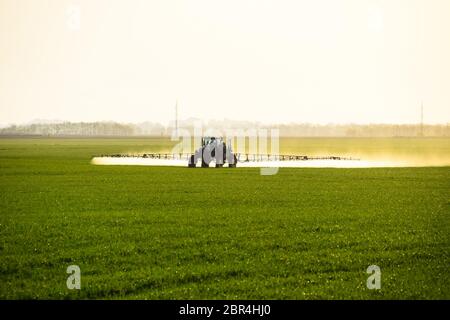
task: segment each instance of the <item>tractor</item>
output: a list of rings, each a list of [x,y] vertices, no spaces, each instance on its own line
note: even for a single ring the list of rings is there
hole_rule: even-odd
[[[194,152],[189,158],[188,167],[195,167],[199,159],[201,159],[201,168],[209,167],[211,161],[214,161],[216,168],[221,168],[226,163],[228,163],[228,167],[232,168],[236,168],[237,158],[236,154],[232,152],[231,142],[229,141],[228,145],[225,143],[223,138],[209,137],[203,137],[201,143],[201,147]]]

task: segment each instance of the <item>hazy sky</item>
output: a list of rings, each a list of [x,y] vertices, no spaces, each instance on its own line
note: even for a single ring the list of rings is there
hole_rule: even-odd
[[[423,99],[426,123],[450,123],[450,0],[392,0],[386,1],[364,0],[251,0],[127,0],[0,0],[0,124],[21,123],[36,119],[54,119],[78,121],[111,120],[126,122],[155,121],[166,122],[174,118],[174,105],[178,97],[180,118],[186,118],[256,120],[265,122],[368,123],[416,123],[420,121],[420,104]]]

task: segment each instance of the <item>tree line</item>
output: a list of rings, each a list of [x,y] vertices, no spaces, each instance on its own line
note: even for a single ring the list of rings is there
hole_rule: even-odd
[[[419,137],[450,137],[450,124],[425,125],[415,124],[329,124],[325,125],[304,123],[300,124],[296,123],[273,125],[240,121],[225,120],[221,121],[214,120],[202,123],[203,129],[212,128],[224,131],[231,128],[248,130],[263,128],[267,129],[278,128],[280,136],[291,137]],[[114,122],[63,122],[59,123],[36,123],[25,125],[13,125],[0,129],[0,135],[27,135],[50,136],[171,136],[174,128],[172,124],[165,126],[159,123],[151,122],[146,122],[138,124],[126,124]],[[180,121],[180,127],[192,131],[194,120]]]

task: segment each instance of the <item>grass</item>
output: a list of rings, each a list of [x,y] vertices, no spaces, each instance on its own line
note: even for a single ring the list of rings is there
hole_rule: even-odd
[[[159,151],[170,148],[170,142],[158,139],[0,139],[0,299],[48,298],[53,299],[192,299],[450,299],[449,255],[450,251],[450,167],[351,169],[281,169],[276,176],[259,176],[259,169],[241,168],[234,170],[120,166],[95,166],[90,164],[91,156],[96,154],[148,150]],[[73,264],[81,266],[82,290],[68,290],[66,268]],[[382,271],[381,290],[366,289],[367,266],[377,264]],[[410,149],[411,140],[404,140],[403,149]],[[290,139],[284,145],[294,149],[296,144]],[[449,151],[444,139],[439,148]]]

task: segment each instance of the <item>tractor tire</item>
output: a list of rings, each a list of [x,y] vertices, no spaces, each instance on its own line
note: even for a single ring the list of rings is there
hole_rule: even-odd
[[[228,167],[231,168],[236,168],[237,162],[237,157],[234,153],[232,156],[233,156],[234,163],[229,163]]]
[[[188,163],[188,167],[193,168],[197,167],[196,166],[195,162],[194,161],[194,155],[191,155],[190,159]]]

